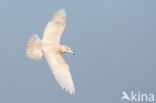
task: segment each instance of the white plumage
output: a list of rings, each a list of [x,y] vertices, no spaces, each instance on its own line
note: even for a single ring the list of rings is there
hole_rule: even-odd
[[[69,47],[62,45],[60,45],[60,39],[63,31],[64,31],[66,24],[66,14],[64,9],[61,9],[57,12],[56,12],[51,20],[47,25],[44,31],[43,35],[43,39],[41,41],[37,34],[34,35],[29,41],[27,46],[27,50],[26,52],[28,57],[34,60],[41,60],[43,53],[53,73],[56,80],[60,85],[60,86],[71,94],[75,94],[75,90],[74,85],[68,64],[66,63],[61,54],[66,53],[66,52],[70,53],[74,55],[74,53]]]

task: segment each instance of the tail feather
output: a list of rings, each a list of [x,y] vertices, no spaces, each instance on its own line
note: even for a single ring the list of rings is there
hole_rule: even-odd
[[[27,48],[26,53],[29,58],[35,60],[40,60],[42,57],[43,53],[42,52],[42,48],[41,41],[37,34],[33,35],[33,36],[29,41],[27,45]]]

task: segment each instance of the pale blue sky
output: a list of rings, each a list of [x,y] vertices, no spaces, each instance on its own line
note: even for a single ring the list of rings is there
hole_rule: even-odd
[[[1,49],[0,58],[0,103],[120,103],[120,101],[122,90],[129,92],[132,90],[148,93],[153,93],[156,95],[156,22],[156,0],[79,0],[76,1],[72,0],[33,0],[14,0],[10,1],[4,0],[0,2],[0,45]],[[26,57],[25,51],[27,42],[32,35],[36,32],[41,38],[44,29],[46,25],[56,11],[61,8],[65,8],[67,15],[67,26],[62,37],[62,43],[71,47],[77,54],[74,56],[67,54],[63,55],[71,68],[71,71],[75,85],[76,91],[76,96],[71,96],[62,90],[55,80],[44,58],[40,61],[33,61]]]

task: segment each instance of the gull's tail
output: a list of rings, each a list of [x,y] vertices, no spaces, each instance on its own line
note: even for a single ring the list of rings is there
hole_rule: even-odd
[[[42,51],[42,44],[40,39],[38,35],[37,34],[33,35],[33,36],[29,41],[27,45],[27,48],[26,53],[29,58],[35,60],[40,60],[43,54]]]

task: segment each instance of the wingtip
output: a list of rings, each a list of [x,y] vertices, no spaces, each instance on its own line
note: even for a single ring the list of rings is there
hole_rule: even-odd
[[[51,21],[58,22],[58,21],[62,23],[65,23],[66,21],[66,13],[64,8],[60,9],[53,15],[53,16],[51,20]]]
[[[74,96],[75,94],[75,90],[71,92],[69,92],[69,94]]]
[[[64,88],[66,92],[67,92],[71,95],[75,95],[75,88],[74,87],[72,88]]]
[[[64,8],[62,8],[57,11],[58,14],[62,14],[62,15],[66,16],[66,12]]]
[[[65,12],[65,10],[66,9],[62,8],[57,11],[60,11]]]

